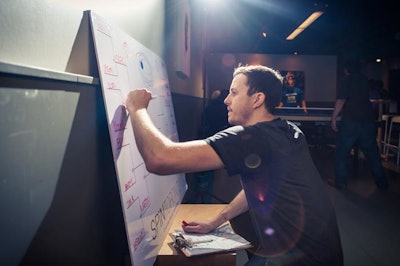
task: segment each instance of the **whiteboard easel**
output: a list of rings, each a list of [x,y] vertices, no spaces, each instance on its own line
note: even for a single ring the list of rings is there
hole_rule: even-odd
[[[186,181],[183,174],[164,176],[158,176],[147,171],[143,160],[137,149],[131,125],[124,104],[127,93],[132,89],[145,87],[152,91],[158,97],[151,101],[148,108],[149,113],[156,127],[172,140],[178,141],[178,137],[173,106],[165,64],[156,54],[123,32],[114,27],[101,17],[89,11],[90,20],[102,90],[105,104],[114,160],[118,181],[132,265],[136,266],[147,265],[153,265],[162,243],[167,235],[174,216],[187,188]]]

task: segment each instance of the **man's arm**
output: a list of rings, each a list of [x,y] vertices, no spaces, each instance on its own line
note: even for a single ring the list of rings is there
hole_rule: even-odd
[[[335,103],[334,110],[332,116],[331,126],[334,131],[336,132],[338,131],[337,122],[337,118],[339,114],[340,114],[346,101],[345,99],[337,99]]]
[[[207,233],[212,231],[227,221],[243,213],[248,210],[248,205],[243,188],[232,201],[216,216],[206,221],[192,221],[182,225],[182,228],[187,232],[203,233]]]
[[[178,143],[172,141],[158,130],[153,123],[147,111],[148,104],[152,98],[151,92],[145,89],[138,89],[130,91],[125,104],[130,116],[136,144],[141,155],[149,172],[163,175],[188,172],[194,172],[222,168],[223,164],[220,158],[210,145],[207,144],[204,140],[200,140]]]

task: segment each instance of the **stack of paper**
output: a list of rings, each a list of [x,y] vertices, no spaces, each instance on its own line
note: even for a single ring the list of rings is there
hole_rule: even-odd
[[[242,249],[246,249],[252,247],[250,242],[234,232],[230,224],[226,224],[209,233],[203,234],[187,233],[181,230],[176,230],[171,236],[175,242],[175,246],[179,248],[186,256],[190,257],[190,256],[206,254],[232,251]]]

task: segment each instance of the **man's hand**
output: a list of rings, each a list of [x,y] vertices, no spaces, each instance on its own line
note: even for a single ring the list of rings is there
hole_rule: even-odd
[[[185,232],[192,233],[208,233],[216,229],[212,222],[208,221],[193,221],[186,223],[182,224],[182,228]]]
[[[139,88],[141,89],[136,89],[129,92],[125,103],[127,109],[130,113],[136,111],[140,109],[147,109],[148,106],[150,101],[153,97],[150,91],[144,88]]]
[[[230,203],[215,217],[204,221],[200,221],[182,222],[182,227],[185,232],[194,233],[208,233],[214,230],[221,225],[233,218],[243,213],[248,210],[248,206],[245,194],[243,188]]]
[[[338,116],[341,112],[343,108],[346,101],[345,99],[337,99],[335,103],[335,104],[332,116],[331,127],[332,128],[334,132],[338,132],[337,121],[336,121]]]

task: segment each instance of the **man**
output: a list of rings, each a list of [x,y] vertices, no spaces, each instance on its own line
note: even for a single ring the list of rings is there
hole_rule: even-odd
[[[228,111],[228,122],[233,126],[205,139],[179,143],[173,142],[158,131],[151,121],[146,109],[151,98],[151,93],[143,89],[131,91],[128,95],[126,105],[130,115],[136,143],[149,171],[161,175],[185,172],[197,172],[225,167],[230,175],[240,174],[243,188],[233,200],[223,210],[220,214],[205,221],[190,221],[182,227],[186,232],[206,233],[213,230],[225,222],[247,211],[251,214],[252,225],[257,233],[258,244],[253,250],[247,265],[274,263],[278,265],[343,265],[342,251],[335,212],[327,190],[311,158],[305,138],[300,129],[290,122],[274,118],[273,111],[279,102],[282,83],[282,78],[278,72],[263,66],[242,66],[235,69],[229,93],[225,100]]]
[[[292,72],[288,72],[285,77],[284,82],[284,86],[282,90],[282,97],[278,107],[303,108],[304,113],[307,113],[306,101],[305,100],[303,91],[297,87],[295,87],[295,77],[293,73]]]
[[[367,77],[360,73],[360,63],[355,59],[351,59],[346,64],[344,70],[345,76],[338,90],[332,118],[332,129],[338,133],[336,141],[335,162],[335,186],[339,189],[347,189],[347,184],[349,171],[348,168],[348,161],[351,150],[356,143],[367,159],[377,187],[381,189],[387,189],[388,185],[383,169],[379,150],[377,144],[377,128],[375,124],[375,119],[372,107],[369,98],[369,86]],[[337,125],[337,118],[341,113],[340,128]]]

